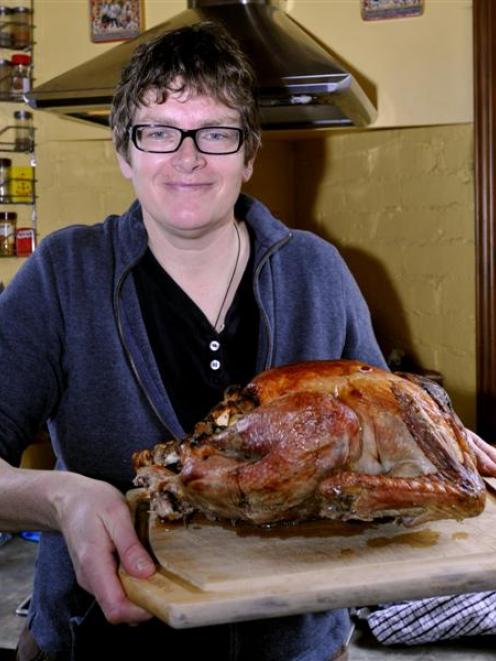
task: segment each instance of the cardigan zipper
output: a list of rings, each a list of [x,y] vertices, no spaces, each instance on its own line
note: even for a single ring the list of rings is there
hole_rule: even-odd
[[[283,246],[292,238],[293,234],[289,231],[288,235],[278,242],[272,245],[262,257],[256,266],[253,278],[253,286],[255,299],[261,313],[262,322],[265,330],[265,334],[267,338],[267,343],[268,347],[263,368],[265,370],[271,367],[273,350],[273,334],[271,331],[269,320],[266,312],[260,297],[258,283],[260,272],[270,258],[277,250]]]
[[[179,442],[181,440],[176,434],[172,433],[163,418],[152,399],[144,382],[138,370],[134,359],[125,341],[119,305],[119,296],[125,279],[141,257],[140,257],[130,264],[126,270],[121,276],[117,284],[114,295],[114,310],[116,317],[118,333],[123,347],[133,373],[153,411],[164,428],[169,437],[173,438]]]

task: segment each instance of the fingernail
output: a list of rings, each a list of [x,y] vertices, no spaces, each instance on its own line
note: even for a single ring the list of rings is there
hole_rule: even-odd
[[[155,567],[153,563],[147,559],[140,559],[136,562],[135,566],[138,572],[147,572],[153,570]]]

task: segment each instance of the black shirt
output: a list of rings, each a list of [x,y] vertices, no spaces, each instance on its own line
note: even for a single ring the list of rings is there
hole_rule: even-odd
[[[252,289],[253,258],[250,258],[232,303],[226,315],[224,329],[218,334],[198,307],[161,266],[148,248],[143,257],[133,270],[133,274],[141,309],[148,336],[163,382],[179,421],[187,433],[220,401],[227,386],[236,384],[244,385],[254,376],[258,341],[259,314]]]

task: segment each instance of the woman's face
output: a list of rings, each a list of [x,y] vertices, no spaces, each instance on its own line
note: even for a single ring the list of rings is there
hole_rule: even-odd
[[[149,234],[165,233],[186,237],[198,236],[234,220],[234,206],[243,183],[249,179],[252,173],[254,158],[245,164],[244,146],[234,154],[205,154],[198,151],[192,139],[187,137],[176,152],[159,154],[139,151],[130,141],[129,152],[129,162],[118,154],[119,165],[124,176],[132,181],[136,195],[142,206],[144,222]],[[133,124],[160,124],[188,130],[204,127],[221,126],[241,127],[239,112],[210,97],[186,92],[170,93],[165,102],[139,106],[135,114]]]

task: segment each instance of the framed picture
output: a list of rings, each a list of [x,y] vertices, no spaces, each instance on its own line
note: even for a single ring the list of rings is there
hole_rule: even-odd
[[[90,4],[90,33],[92,42],[103,42],[124,40],[128,40],[134,38],[142,32],[144,24],[144,15],[143,0],[89,0]]]
[[[405,18],[415,16],[419,16],[423,13],[424,5],[424,0],[361,0],[361,13],[363,20],[380,20],[396,18]]]

